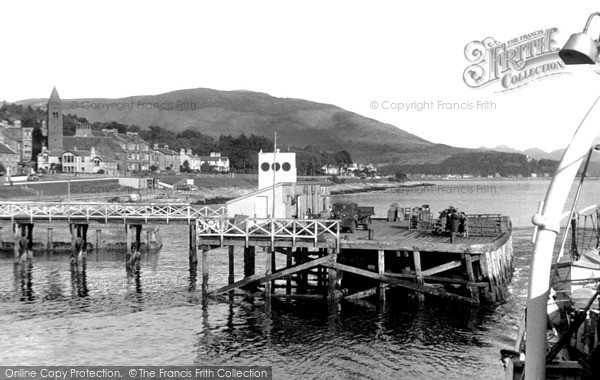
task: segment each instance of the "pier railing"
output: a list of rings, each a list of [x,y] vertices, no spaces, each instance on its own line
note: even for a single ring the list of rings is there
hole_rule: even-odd
[[[313,242],[316,247],[319,242],[323,242],[329,240],[335,240],[336,247],[339,247],[340,224],[339,220],[312,219],[280,219],[258,218],[235,219],[222,217],[220,218],[203,218],[197,220],[197,233],[200,238],[205,237],[218,237],[223,245],[224,238],[234,238],[245,239],[247,246],[250,239],[271,240],[289,240],[294,246],[298,241],[307,242]]]
[[[117,221],[126,222],[127,220],[148,222],[149,221],[186,221],[192,224],[197,218],[218,217],[226,215],[227,211],[225,207],[212,208],[207,206],[195,207],[188,204],[142,204],[134,203],[130,204],[116,203],[58,203],[36,202],[0,202],[0,220],[27,220],[31,222],[74,221],[82,222],[97,221]]]

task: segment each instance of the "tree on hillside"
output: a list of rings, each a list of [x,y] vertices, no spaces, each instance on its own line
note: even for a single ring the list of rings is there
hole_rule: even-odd
[[[169,148],[175,150],[179,149],[177,142],[177,135],[171,131],[167,130],[164,128],[157,126],[149,126],[148,130],[144,130],[140,132],[140,137],[147,141],[151,145],[149,146],[154,146],[154,144],[159,144],[162,148],[165,144],[169,145]]]
[[[45,144],[45,139],[42,133],[41,127],[38,125],[33,129],[32,134],[32,158],[34,161],[37,160],[37,156],[41,153],[42,149],[42,148]]]
[[[190,164],[189,164],[188,160],[185,160],[183,163],[181,170],[183,172],[191,172]]]
[[[352,159],[350,155],[346,150],[341,150],[343,151],[336,152],[334,155],[335,164],[337,165],[339,169],[339,173],[341,173],[341,171],[342,167],[353,164],[352,163]]]
[[[203,155],[207,155],[213,150],[215,142],[213,138],[209,136],[203,134],[196,130],[191,129],[187,129],[177,134],[177,143],[175,147],[177,149],[183,148],[186,149],[192,149],[194,154]]]
[[[212,172],[211,171],[211,166],[207,163],[209,162],[203,162],[200,168],[200,171],[206,173]]]

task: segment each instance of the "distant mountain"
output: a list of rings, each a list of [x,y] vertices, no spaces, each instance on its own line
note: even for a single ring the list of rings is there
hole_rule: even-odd
[[[519,153],[523,154],[523,151],[518,150],[505,145],[501,145],[490,149],[491,150],[499,152],[510,153]]]
[[[63,100],[63,112],[86,118],[90,122],[106,122],[115,121],[119,123],[147,127],[152,125],[164,127],[176,132],[188,129],[194,129],[210,136],[249,134],[271,137],[277,131],[278,145],[301,147],[311,145],[320,150],[331,151],[348,150],[356,161],[379,163],[431,163],[440,162],[451,155],[465,150],[431,142],[391,125],[350,112],[335,106],[298,99],[273,97],[267,94],[248,91],[221,91],[199,88],[148,96],[137,96],[115,99],[92,98]],[[46,99],[28,99],[16,103],[46,108]]]
[[[548,153],[548,158],[551,159],[558,161],[560,161],[560,160],[566,149],[562,148],[564,149],[559,149]],[[598,161],[598,159],[593,160],[596,161]]]
[[[537,148],[531,148],[524,151],[522,152],[526,155],[539,160],[540,159],[549,159],[549,153],[545,152],[544,150]]]
[[[565,149],[561,149],[553,151],[549,153],[541,149],[537,148],[530,148],[523,151],[515,149],[505,145],[501,145],[493,148],[481,147],[476,150],[483,151],[494,151],[508,153],[517,153],[524,154],[530,157],[538,160],[543,159],[548,159],[557,161],[561,161],[560,160]]]

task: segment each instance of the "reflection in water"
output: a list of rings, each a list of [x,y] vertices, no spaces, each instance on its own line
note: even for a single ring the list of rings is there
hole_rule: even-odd
[[[72,297],[84,297],[88,296],[88,291],[86,273],[87,260],[85,258],[77,260],[71,260],[70,267],[71,277]]]
[[[66,359],[75,364],[87,364],[92,356],[98,362],[123,364],[238,365],[273,365],[276,379],[351,378],[382,379],[425,379],[437,377],[446,379],[481,378],[503,378],[498,349],[511,346],[524,304],[529,259],[527,254],[529,235],[514,234],[517,270],[512,287],[513,297],[505,304],[489,309],[471,309],[427,299],[423,303],[395,288],[387,291],[385,304],[380,304],[378,296],[356,302],[342,301],[336,305],[320,300],[283,300],[273,297],[270,307],[264,297],[236,296],[203,299],[195,270],[190,270],[187,252],[182,252],[180,241],[187,241],[187,231],[180,232],[174,226],[161,253],[143,253],[136,268],[128,274],[125,268],[125,253],[100,252],[79,266],[71,267],[68,254],[36,255],[32,263],[14,266],[12,255],[0,256],[0,323],[10,324],[12,328],[0,330],[0,340],[15,342],[10,351],[0,346],[0,361],[9,365],[51,363]],[[214,289],[228,282],[227,250],[215,250],[210,257],[210,287]],[[243,259],[236,257],[236,273],[243,273]]]
[[[33,289],[33,264],[31,259],[14,263],[14,276],[15,292],[20,295],[20,301],[35,301],[35,295]]]
[[[489,309],[479,310],[467,308],[457,308],[452,304],[424,302],[392,288],[388,293],[388,303],[379,307],[367,307],[344,301],[340,303],[337,315],[331,315],[331,305],[323,301],[294,300],[289,302],[272,299],[271,310],[267,308],[265,303],[249,297],[224,305],[214,302],[202,304],[202,332],[198,334],[196,364],[209,365],[223,363],[234,365],[273,365],[276,378],[346,378],[351,377],[372,379],[389,378],[405,378],[398,373],[411,372],[419,378],[431,377],[454,378],[448,373],[471,375],[481,366],[480,358],[466,353],[475,349],[490,349],[477,326],[487,322],[495,310]]]
[[[57,300],[63,298],[63,287],[61,283],[60,274],[59,269],[55,268],[50,270],[47,276],[47,285],[45,289],[45,293],[44,300]]]

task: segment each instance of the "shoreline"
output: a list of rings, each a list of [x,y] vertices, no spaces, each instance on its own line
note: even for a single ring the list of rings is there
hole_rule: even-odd
[[[336,184],[331,187],[331,195],[336,195],[351,194],[384,191],[392,189],[424,187],[428,187],[435,186],[435,184],[423,182],[417,182],[410,181],[406,182],[374,182],[358,183]]]

